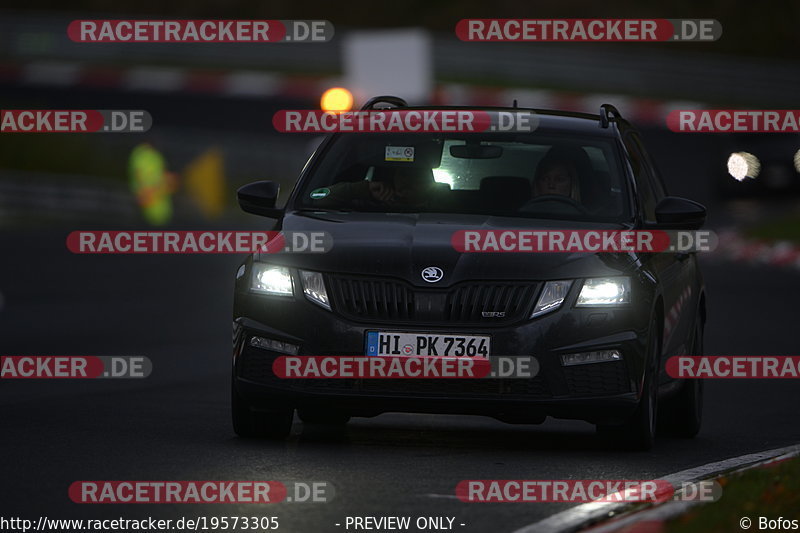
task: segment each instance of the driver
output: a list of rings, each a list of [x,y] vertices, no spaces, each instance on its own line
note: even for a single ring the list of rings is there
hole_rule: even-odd
[[[396,167],[391,169],[388,181],[373,181],[343,182],[330,186],[328,197],[315,201],[316,205],[323,207],[358,205],[419,206],[423,206],[441,189],[439,184],[434,181],[431,170],[411,167]]]
[[[579,181],[576,167],[570,160],[559,156],[552,156],[549,154],[538,164],[533,183],[533,197],[549,195],[566,196],[577,202],[580,202],[580,196]]]

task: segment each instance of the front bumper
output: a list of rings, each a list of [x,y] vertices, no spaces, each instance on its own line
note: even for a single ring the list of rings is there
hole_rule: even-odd
[[[243,293],[237,295],[234,312],[234,382],[240,395],[253,405],[260,408],[319,406],[344,410],[355,416],[372,416],[385,412],[413,412],[484,415],[510,421],[541,422],[547,416],[605,424],[621,422],[636,409],[645,364],[649,313],[632,307],[612,309],[574,308],[567,301],[562,309],[538,318],[507,326],[482,328],[420,324],[414,327],[367,324],[348,320],[302,299],[291,299]],[[251,346],[248,341],[255,335],[294,344],[300,347],[299,356],[364,355],[365,332],[377,330],[491,335],[493,355],[534,356],[539,364],[539,372],[532,378],[478,379],[280,379],[272,371],[273,360],[283,354]],[[566,367],[561,365],[560,354],[617,348],[623,355],[623,360]]]

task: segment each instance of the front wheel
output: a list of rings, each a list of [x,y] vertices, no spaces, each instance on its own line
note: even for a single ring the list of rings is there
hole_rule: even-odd
[[[243,398],[239,394],[233,382],[231,382],[231,413],[234,432],[242,438],[280,440],[285,439],[291,431],[294,413],[294,409],[286,408],[268,412],[257,411]]]
[[[679,392],[664,403],[663,410],[663,416],[659,423],[659,429],[669,435],[681,438],[693,438],[699,433],[702,422],[703,399],[704,393],[704,382],[700,379],[684,379]],[[703,325],[699,323],[695,328],[691,356],[703,356]]]
[[[659,365],[660,340],[654,323],[649,330],[647,361],[640,400],[635,412],[625,423],[618,425],[597,425],[598,432],[612,438],[616,445],[626,449],[646,451],[652,448],[655,441],[656,425],[658,410],[658,388],[657,377]]]

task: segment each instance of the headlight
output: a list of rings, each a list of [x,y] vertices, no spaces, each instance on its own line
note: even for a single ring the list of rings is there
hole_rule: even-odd
[[[625,304],[630,303],[630,278],[626,277],[614,277],[610,278],[591,278],[585,280],[577,301],[576,306],[605,306]]]
[[[261,263],[253,263],[253,274],[251,284],[251,291],[272,295],[289,296],[293,294],[292,278],[289,269],[285,267],[265,264]]]
[[[531,316],[533,318],[558,309],[562,304],[567,295],[572,283],[572,280],[563,280],[561,281],[550,281],[546,282],[544,287]]]
[[[306,298],[324,308],[329,310],[331,309],[322,274],[318,272],[314,272],[301,270],[300,273],[303,286],[303,291]]]

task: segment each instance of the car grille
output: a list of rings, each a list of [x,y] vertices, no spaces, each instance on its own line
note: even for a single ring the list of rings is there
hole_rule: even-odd
[[[445,289],[417,288],[401,280],[340,275],[326,276],[334,310],[346,318],[379,322],[479,325],[507,325],[529,317],[538,289],[538,284],[534,282],[464,282]]]

